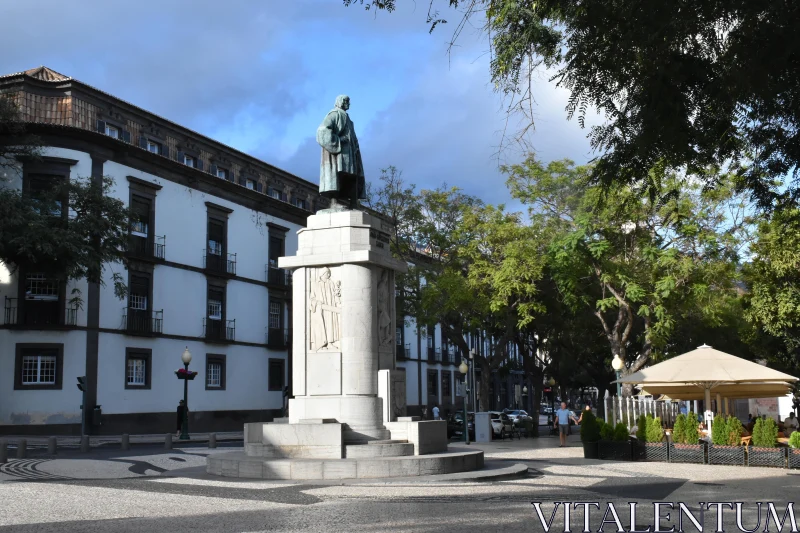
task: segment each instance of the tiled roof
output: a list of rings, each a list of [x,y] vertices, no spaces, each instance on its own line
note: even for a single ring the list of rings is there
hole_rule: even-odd
[[[71,79],[45,66],[41,66],[36,68],[24,71],[24,74],[43,81],[65,81]]]

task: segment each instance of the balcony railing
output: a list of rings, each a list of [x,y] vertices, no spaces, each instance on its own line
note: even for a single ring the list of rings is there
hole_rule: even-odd
[[[428,347],[427,349],[428,361],[431,362],[436,362],[437,360],[436,354],[436,350],[432,347]]]
[[[235,341],[235,320],[224,320],[208,318],[203,318],[204,337],[209,340],[224,341]]]
[[[147,237],[131,234],[129,240],[129,244],[128,253],[136,257],[147,258],[161,260],[165,260],[165,236],[155,236],[153,242]]]
[[[289,340],[289,330],[284,328],[272,328],[266,327],[266,341],[269,348],[284,348],[288,346]]]
[[[73,302],[66,307],[63,322],[59,314],[60,305],[58,300],[42,300],[30,299],[23,302],[21,307],[18,303],[18,298],[5,297],[3,323],[7,325],[34,326],[58,326],[62,325],[73,326],[77,325],[77,319],[78,307]]]
[[[218,273],[225,273],[233,275],[236,275],[236,253],[216,254],[209,250],[204,250],[204,268],[210,271]]]
[[[140,335],[150,335],[163,333],[163,310],[156,311],[144,310],[127,307],[123,308],[123,327],[129,334]]]
[[[291,271],[271,266],[269,264],[265,266],[265,281],[270,284],[284,286],[290,286],[292,281],[292,273]]]

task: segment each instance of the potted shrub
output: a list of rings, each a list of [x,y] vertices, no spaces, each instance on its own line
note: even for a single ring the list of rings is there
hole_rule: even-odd
[[[672,435],[672,441],[675,442],[681,443],[685,442],[685,431],[686,415],[680,413],[676,418],[675,422],[673,426]]]
[[[640,449],[640,453],[639,458],[644,460],[653,461],[668,461],[668,446],[664,439],[664,431],[659,417],[653,417],[648,414],[645,422],[646,430],[645,434],[646,441]]]
[[[601,429],[601,438],[598,449],[600,459],[623,460],[631,460],[631,445],[627,426],[621,422],[614,426],[604,423]]]
[[[791,435],[789,439],[789,468],[800,468],[800,432],[794,431]]]
[[[746,457],[744,447],[740,445],[743,428],[740,420],[734,416],[727,417],[720,415],[714,419],[712,430],[712,444],[708,450],[709,464],[721,464],[744,465]]]
[[[754,427],[751,444],[747,451],[748,457],[748,465],[753,466],[765,466],[786,467],[786,449],[776,447],[778,428],[776,422],[770,417],[762,419],[758,419]]]
[[[680,434],[681,440],[676,440],[673,435],[673,440],[670,444],[669,457],[670,462],[705,463],[705,445],[699,443],[699,436],[697,418],[693,412],[689,412],[682,422]]]
[[[598,443],[600,440],[600,429],[598,421],[595,415],[590,411],[583,411],[583,418],[580,427],[580,435],[584,450],[584,458],[591,459],[598,459]]]

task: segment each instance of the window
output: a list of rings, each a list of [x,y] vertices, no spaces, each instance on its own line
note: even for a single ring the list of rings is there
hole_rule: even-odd
[[[64,177],[62,176],[43,174],[31,174],[26,175],[24,186],[27,194],[39,204],[33,207],[38,213],[49,212],[53,216],[59,217],[63,215],[63,201],[66,198],[53,198],[53,191]]]
[[[280,329],[282,322],[282,306],[281,302],[277,301],[270,301],[269,306],[269,328],[274,329]]]
[[[308,204],[306,200],[304,199],[297,198],[293,198],[292,203],[297,207],[302,209],[307,210],[307,206]]]
[[[269,359],[268,374],[268,391],[283,391],[284,387],[284,375],[285,361],[282,359]]]
[[[254,180],[248,179],[246,181],[246,188],[251,190],[255,190],[256,186],[256,182]]]
[[[451,396],[451,373],[448,371],[442,371],[442,395],[447,397]]]
[[[131,211],[133,212],[131,224],[131,234],[137,236],[147,238],[149,233],[149,223],[151,215],[151,199],[138,196],[133,196],[131,200]]]
[[[286,196],[283,192],[276,189],[270,188],[268,191],[268,195],[274,198],[282,201],[286,201]]]
[[[48,344],[18,343],[16,347],[16,355],[14,375],[15,389],[62,389],[63,344]]]
[[[211,219],[213,220],[209,220],[208,239],[208,248],[209,254],[216,255],[223,255],[223,247],[225,231],[225,224],[220,221]]]
[[[208,304],[208,317],[215,320],[222,320],[222,301],[217,299],[209,299]]]
[[[120,132],[119,128],[116,127],[109,124],[105,124],[105,134],[115,139],[119,139],[120,137]]]
[[[146,148],[149,152],[157,154],[161,154],[161,146],[160,144],[150,140],[147,140]]]
[[[403,328],[399,327],[396,327],[396,344],[400,346],[401,345],[403,340],[402,336],[403,332]]]
[[[125,359],[125,389],[150,389],[151,385],[151,372],[152,350],[141,348],[126,348]]]
[[[216,176],[219,178],[227,180],[228,178],[228,170],[226,169],[221,168],[217,168],[216,172]]]
[[[196,162],[194,157],[188,155],[184,155],[183,158],[183,163],[187,166],[194,168],[196,166]]]
[[[226,356],[223,354],[206,354],[206,390],[225,390],[225,378]]]
[[[438,371],[434,370],[428,370],[428,396],[438,396]]]
[[[48,278],[42,273],[34,273],[26,275],[26,285],[25,296],[26,300],[39,300],[56,301],[59,297],[59,285],[58,280],[52,278]]]
[[[148,310],[148,298],[150,290],[150,277],[144,273],[140,274],[131,273],[130,278],[129,303],[129,308],[137,310]]]

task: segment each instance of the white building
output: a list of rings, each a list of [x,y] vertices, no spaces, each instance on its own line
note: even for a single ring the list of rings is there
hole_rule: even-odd
[[[158,433],[176,430],[176,407],[183,394],[183,382],[175,378],[183,350],[188,346],[197,378],[189,383],[190,430],[240,430],[244,422],[270,420],[281,413],[289,366],[290,277],[276,267],[276,258],[296,251],[296,234],[319,201],[316,185],[51,70],[44,67],[0,77],[0,93],[17,99],[31,132],[41,136],[46,147],[41,162],[23,162],[5,185],[31,192],[53,180],[114,178],[113,196],[128,204],[139,218],[131,226],[128,265],[105,265],[105,285],[50,279],[35,271],[13,273],[0,263],[0,434],[75,434],[80,430],[82,394],[76,385],[78,377],[85,376],[87,425],[91,433]],[[112,277],[116,271],[130,288],[126,300],[114,296]],[[69,303],[79,289],[81,306]]]

